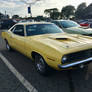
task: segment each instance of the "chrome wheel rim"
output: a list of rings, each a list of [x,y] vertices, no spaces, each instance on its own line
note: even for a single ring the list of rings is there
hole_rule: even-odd
[[[7,44],[6,43],[6,47],[9,51],[10,50],[10,46]]]
[[[45,67],[44,62],[44,61],[41,57],[40,59],[37,63],[37,66],[38,70],[43,71]]]

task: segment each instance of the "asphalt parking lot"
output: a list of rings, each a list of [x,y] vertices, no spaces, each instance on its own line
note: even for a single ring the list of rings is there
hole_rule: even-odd
[[[63,71],[61,72],[55,71],[52,73],[53,74],[47,77],[44,77],[38,74],[36,71],[33,63],[30,59],[16,51],[8,52],[5,47],[5,43],[1,36],[1,31],[3,30],[0,30],[0,52],[9,62],[18,72],[18,73],[22,75],[22,77],[26,79],[31,86],[32,88],[33,89],[29,91],[25,85],[24,86],[22,82],[21,81],[17,76],[12,73],[11,69],[8,68],[8,67],[2,59],[0,56],[0,92],[92,92],[92,74],[90,73],[89,72],[89,76],[86,80],[87,73],[87,70],[85,69],[86,70],[81,69],[69,71]]]

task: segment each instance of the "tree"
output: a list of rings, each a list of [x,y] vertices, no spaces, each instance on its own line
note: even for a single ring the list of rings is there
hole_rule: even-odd
[[[59,19],[60,15],[60,12],[53,12],[50,14],[50,18],[54,20]]]
[[[14,19],[19,18],[19,15],[13,15],[12,18]]]
[[[83,19],[85,15],[85,9],[87,8],[86,3],[81,3],[77,8],[77,9],[75,13],[75,17],[78,19]]]
[[[4,16],[1,12],[0,14],[0,18],[1,20]]]
[[[46,9],[44,12],[46,15],[50,17],[51,10],[50,9]]]
[[[69,5],[64,7],[63,7],[61,11],[61,17],[64,19],[68,19],[72,16],[74,16],[75,12],[75,7],[71,5]]]
[[[85,8],[84,14],[84,18],[88,19],[92,18],[92,4],[89,5],[89,6]]]
[[[50,17],[52,19],[58,19],[60,15],[60,13],[57,8],[53,8],[51,9],[47,9],[43,12]]]

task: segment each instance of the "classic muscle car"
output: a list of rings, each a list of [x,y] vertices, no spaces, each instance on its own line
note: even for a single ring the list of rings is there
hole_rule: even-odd
[[[92,29],[88,27],[83,27],[81,26],[77,23],[73,21],[69,20],[53,20],[52,23],[56,24],[58,26],[62,29],[63,29],[64,32],[72,34],[79,34],[88,36],[92,36]]]
[[[49,69],[53,68],[57,70],[64,70],[71,69],[77,67],[81,67],[81,68],[86,65],[90,62],[91,62],[92,58],[92,39],[91,37],[79,35],[75,34],[76,35],[64,33],[61,29],[54,24],[52,23],[45,23],[41,22],[39,23],[20,23],[16,24],[11,28],[7,31],[6,32],[2,32],[2,36],[3,38],[6,42],[6,47],[9,51],[13,49],[14,49],[20,52],[33,60],[35,64],[35,66],[37,70],[40,74],[47,74],[47,71],[49,71]]]

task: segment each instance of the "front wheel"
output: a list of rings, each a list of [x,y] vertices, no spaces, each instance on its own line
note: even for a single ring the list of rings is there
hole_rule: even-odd
[[[35,66],[37,71],[42,75],[47,75],[49,71],[49,67],[46,63],[42,56],[38,55],[36,55],[35,58]]]
[[[6,49],[9,51],[13,50],[12,49],[7,41],[5,41],[6,43]]]

